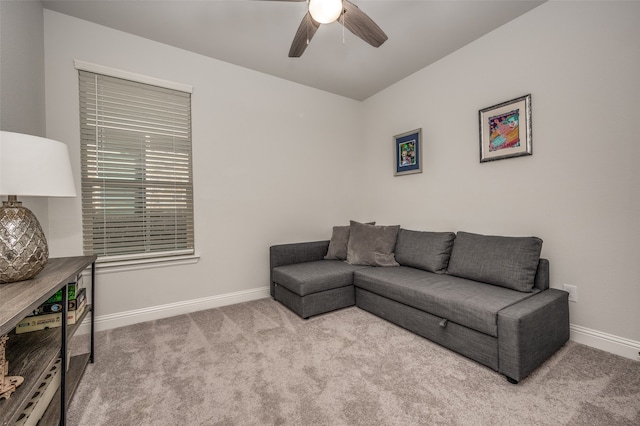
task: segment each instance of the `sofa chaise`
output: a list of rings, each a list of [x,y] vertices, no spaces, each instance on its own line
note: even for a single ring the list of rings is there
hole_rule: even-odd
[[[398,226],[379,226],[351,221],[350,226],[334,228],[331,240],[270,246],[271,296],[303,318],[354,305],[487,366],[506,376],[510,383],[517,383],[543,363],[569,339],[568,293],[549,287],[549,261],[540,257],[542,242],[539,238],[490,236],[461,232],[427,232],[402,229]]]

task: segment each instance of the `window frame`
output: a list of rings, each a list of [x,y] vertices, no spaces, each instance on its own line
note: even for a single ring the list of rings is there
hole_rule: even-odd
[[[188,137],[188,180],[186,200],[189,204],[185,210],[191,215],[185,221],[188,233],[185,239],[187,246],[181,249],[149,251],[121,254],[102,255],[98,253],[98,269],[108,268],[109,272],[114,271],[130,270],[171,265],[196,263],[200,257],[195,254],[195,227],[193,191],[193,159],[191,129],[191,95],[193,91],[192,86],[159,79],[78,60],[74,60],[75,67],[78,71],[78,80],[80,85],[82,71],[109,77],[127,80],[136,84],[144,84],[181,92],[187,93],[189,98]],[[83,189],[82,199],[83,209],[83,252],[91,251],[91,245],[87,246],[85,242],[85,231],[86,221],[84,184],[87,178],[85,156],[81,154]],[[145,182],[147,178],[146,171],[149,167],[148,157],[136,164],[146,169],[138,178],[139,182],[139,188],[144,188],[144,193],[148,194],[149,188]],[[85,142],[81,135],[81,151],[85,150]],[[150,209],[145,200],[143,210]],[[80,126],[82,134],[83,121],[81,117]],[[141,156],[146,157],[149,151],[145,151]],[[147,247],[151,246],[145,241],[143,246]],[[79,100],[83,94],[79,92]],[[92,219],[88,224],[95,223]],[[161,184],[159,189],[164,190]],[[146,200],[146,195],[142,198]]]

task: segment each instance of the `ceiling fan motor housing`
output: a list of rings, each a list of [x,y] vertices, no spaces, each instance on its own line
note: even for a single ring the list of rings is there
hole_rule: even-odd
[[[335,22],[342,13],[343,9],[342,0],[309,0],[309,12],[314,20],[315,20],[319,23],[324,24]]]

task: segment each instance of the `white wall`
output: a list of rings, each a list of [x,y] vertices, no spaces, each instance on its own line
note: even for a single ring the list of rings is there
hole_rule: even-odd
[[[354,209],[353,196],[347,184],[356,177],[351,160],[357,152],[361,128],[361,110],[358,102],[107,28],[45,9],[45,44],[47,135],[66,142],[70,148],[78,188],[80,179],[78,79],[73,60],[78,59],[171,81],[194,85],[192,100],[196,253],[202,256],[197,264],[98,275],[97,316],[106,316],[189,300],[263,288],[269,285],[268,250],[270,244],[330,238],[332,225],[346,222]],[[82,255],[82,236],[80,198],[52,200],[50,204],[50,244],[54,256]]]
[[[25,133],[41,136],[45,136],[44,79],[44,51],[43,8],[40,2],[1,1],[0,9],[0,130]]]
[[[578,287],[578,303],[570,303],[571,322],[576,326],[640,342],[640,166],[640,144],[637,125],[640,114],[640,2],[551,2],[545,4],[365,101],[366,163],[365,178],[368,184],[366,207],[380,223],[398,223],[410,229],[463,231],[504,235],[535,235],[544,239],[543,256],[550,259],[552,288],[567,283]],[[533,156],[479,164],[478,109],[532,93],[533,129]],[[393,177],[392,136],[419,127],[423,130],[423,174]]]
[[[45,96],[43,8],[41,2],[27,1],[0,1],[0,130],[41,136],[45,137],[45,113],[44,100]],[[31,209],[36,216],[46,235],[48,230],[47,198],[19,197],[25,207]]]

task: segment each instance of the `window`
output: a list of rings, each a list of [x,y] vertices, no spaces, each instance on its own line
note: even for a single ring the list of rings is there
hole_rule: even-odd
[[[192,158],[191,145],[191,92],[153,85],[83,70],[79,67],[83,230],[85,254],[96,254],[103,261],[183,255],[194,253]]]

